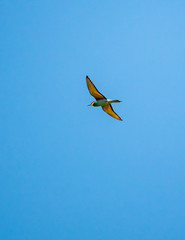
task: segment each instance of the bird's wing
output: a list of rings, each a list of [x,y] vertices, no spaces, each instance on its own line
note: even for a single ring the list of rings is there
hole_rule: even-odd
[[[103,111],[104,111],[108,114],[114,118],[118,119],[116,120],[121,120],[122,122],[122,120],[114,111],[111,105],[112,104],[107,104],[109,105],[106,105],[102,107]]]
[[[97,100],[102,99],[106,99],[105,96],[104,96],[100,93],[92,82],[89,78],[90,77],[86,76],[86,81],[88,89],[91,95]]]

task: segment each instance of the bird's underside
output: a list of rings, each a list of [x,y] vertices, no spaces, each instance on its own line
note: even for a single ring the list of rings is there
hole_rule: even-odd
[[[108,114],[114,118],[118,120],[122,120],[114,111],[112,107],[111,103],[116,102],[122,102],[118,100],[114,100],[108,99],[103,95],[99,92],[95,86],[89,78],[90,77],[86,76],[86,81],[89,92],[96,100],[89,105],[94,106],[101,106],[103,110],[104,111]]]

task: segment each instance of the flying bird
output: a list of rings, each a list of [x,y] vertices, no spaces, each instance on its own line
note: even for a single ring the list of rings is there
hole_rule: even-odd
[[[111,105],[111,103],[117,102],[121,102],[123,101],[107,99],[106,97],[99,92],[88,76],[86,76],[86,81],[89,92],[96,100],[92,102],[89,106],[92,106],[97,107],[101,106],[103,111],[104,111],[108,114],[114,118],[118,120],[122,120],[114,111]]]

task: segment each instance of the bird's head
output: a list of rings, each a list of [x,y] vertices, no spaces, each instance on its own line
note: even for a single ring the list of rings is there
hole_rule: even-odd
[[[95,101],[92,102],[92,103],[87,106],[94,106]]]

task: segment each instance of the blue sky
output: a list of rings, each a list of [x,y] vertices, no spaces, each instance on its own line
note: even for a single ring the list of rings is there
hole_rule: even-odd
[[[91,240],[139,240],[164,240],[185,239],[185,122],[185,33],[184,29],[185,17],[185,1],[139,1],[135,0],[127,1],[45,1],[41,0],[25,1],[16,1],[1,1],[0,8],[1,37],[0,42],[0,103],[0,154],[1,158],[0,177],[0,238],[6,240],[38,240],[42,239],[69,240],[87,239]],[[87,74],[97,87],[107,97],[124,101],[113,105],[116,112],[123,118],[122,122],[111,118],[99,108],[87,107],[94,99],[87,90],[85,79]]]

